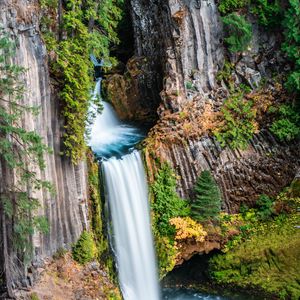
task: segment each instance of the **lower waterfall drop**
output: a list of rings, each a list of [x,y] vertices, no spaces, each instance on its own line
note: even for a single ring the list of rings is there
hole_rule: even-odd
[[[159,300],[159,291],[155,257],[150,224],[150,215],[148,201],[148,197],[147,182],[145,176],[144,168],[139,151],[134,151],[133,153],[126,155],[121,159],[112,158],[103,163],[103,167],[108,197],[112,218],[115,244],[120,285],[125,300]]]
[[[91,129],[91,138],[89,144],[95,154],[103,159],[102,168],[105,180],[105,190],[110,209],[112,221],[113,237],[120,286],[125,300],[160,300],[160,291],[156,265],[156,261],[151,230],[149,202],[148,201],[148,187],[143,164],[141,156],[139,152],[133,149],[134,145],[144,137],[139,129],[123,123],[119,121],[111,105],[105,102],[102,102],[104,109],[101,115],[98,115]],[[99,79],[96,84],[94,96],[100,95],[101,83],[101,79]]]

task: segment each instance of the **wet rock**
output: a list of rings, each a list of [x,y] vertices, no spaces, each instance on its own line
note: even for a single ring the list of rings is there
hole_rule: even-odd
[[[157,107],[157,102],[153,101],[153,96],[150,100],[144,93],[143,85],[151,85],[151,77],[156,74],[149,73],[149,65],[148,60],[144,57],[133,57],[128,62],[124,74],[114,74],[106,77],[104,84],[108,99],[114,107],[120,119],[124,120],[139,121],[147,121],[149,122],[157,119],[156,113]]]

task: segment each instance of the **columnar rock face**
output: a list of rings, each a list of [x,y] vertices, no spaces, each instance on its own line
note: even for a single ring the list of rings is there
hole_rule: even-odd
[[[157,85],[157,79],[163,80],[163,89],[160,89],[162,101],[165,108],[175,111],[179,109],[187,101],[192,98],[191,92],[187,91],[191,87],[202,95],[209,93],[211,89],[215,87],[215,76],[222,66],[223,60],[223,49],[221,44],[222,34],[222,28],[216,6],[214,1],[210,0],[206,1],[164,0],[159,1],[145,0],[131,0],[133,21],[136,45],[135,51],[137,56],[144,56],[152,61],[152,73],[157,74],[151,82],[147,82],[146,91],[150,89],[155,90],[161,87],[161,83]]]
[[[238,212],[241,204],[254,205],[259,195],[264,193],[275,196],[282,188],[291,183],[299,167],[299,143],[286,144],[277,142],[272,135],[267,131],[262,131],[251,140],[250,145],[247,150],[240,150],[222,149],[218,143],[212,137],[203,137],[198,140],[191,140],[178,144],[172,144],[167,147],[162,147],[158,155],[163,159],[170,161],[175,171],[179,175],[178,186],[179,184],[178,192],[180,196],[187,199],[193,197],[193,190],[196,179],[202,170],[210,169],[214,175],[223,193],[223,208],[228,212],[234,213]]]
[[[147,145],[148,152],[147,163],[151,174],[156,156],[171,163],[178,177],[178,193],[185,198],[193,197],[193,186],[202,169],[210,169],[221,187],[224,200],[223,206],[227,211],[237,212],[241,203],[254,204],[261,193],[276,194],[293,179],[300,164],[298,152],[299,143],[289,144],[279,143],[261,124],[261,131],[250,141],[248,149],[243,151],[226,148],[222,149],[216,140],[205,132],[196,131],[200,122],[209,123],[206,107],[210,107],[211,113],[219,111],[222,104],[229,94],[227,85],[217,73],[222,70],[225,61],[230,62],[231,70],[230,78],[235,84],[246,83],[253,89],[257,88],[262,78],[284,69],[284,60],[277,50],[280,43],[276,36],[260,30],[255,21],[249,18],[253,25],[253,40],[248,50],[238,55],[228,54],[223,46],[223,32],[221,20],[215,0],[131,0],[136,46],[136,55],[145,57],[152,62],[151,72],[156,75],[155,79],[143,85],[144,91],[160,93],[159,121],[150,134]],[[163,138],[157,136],[163,126]],[[178,133],[182,135],[180,140],[174,138]],[[206,124],[206,128],[211,128],[214,124]],[[157,80],[162,80],[162,86],[157,84]]]
[[[61,248],[69,245],[76,240],[84,228],[88,228],[87,211],[87,169],[85,161],[76,166],[72,164],[69,159],[61,155],[62,147],[62,123],[59,116],[59,105],[56,93],[51,87],[51,81],[48,70],[46,49],[39,31],[39,8],[38,1],[32,0],[21,0],[17,1],[4,0],[0,2],[0,23],[4,30],[16,44],[16,52],[12,62],[25,68],[23,79],[26,90],[23,101],[25,105],[40,107],[40,113],[35,117],[28,113],[24,114],[23,124],[26,129],[37,131],[41,136],[45,144],[55,152],[45,156],[46,169],[39,174],[41,179],[50,181],[54,186],[56,194],[52,195],[41,191],[36,193],[35,197],[39,199],[40,203],[38,214],[45,216],[49,222],[49,234],[36,234],[33,238],[33,247],[35,255],[35,260],[51,255]],[[0,187],[14,179],[4,164],[0,168]],[[7,220],[6,229],[9,241],[12,224],[10,220]],[[9,256],[12,262],[15,256],[9,247]]]

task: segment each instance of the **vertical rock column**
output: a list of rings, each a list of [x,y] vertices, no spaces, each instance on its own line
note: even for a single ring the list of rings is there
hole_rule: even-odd
[[[55,151],[45,156],[46,168],[42,173],[37,169],[38,175],[43,180],[51,181],[56,191],[54,196],[44,191],[38,191],[34,196],[39,199],[40,205],[38,214],[46,217],[49,222],[49,234],[44,235],[37,233],[33,236],[34,260],[36,261],[53,254],[61,247],[70,247],[70,244],[76,241],[83,229],[88,227],[87,189],[87,164],[83,161],[76,166],[71,163],[69,159],[61,155],[63,147],[62,142],[62,133],[63,125],[59,115],[59,104],[57,94],[51,87],[51,82],[47,62],[47,52],[39,30],[39,5],[37,0],[2,0],[0,4],[0,23],[4,30],[16,44],[16,52],[12,63],[16,64],[25,68],[23,79],[25,86],[25,92],[23,101],[24,105],[41,107],[38,116],[33,116],[28,113],[24,114],[23,123],[24,128],[38,132],[47,146]],[[1,184],[9,184],[13,177],[4,176],[5,166],[1,165]],[[13,261],[16,255],[10,247],[10,256]],[[11,231],[11,223],[7,221],[7,232]]]

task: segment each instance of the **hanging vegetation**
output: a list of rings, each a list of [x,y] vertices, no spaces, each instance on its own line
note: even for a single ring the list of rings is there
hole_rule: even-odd
[[[116,60],[110,56],[109,50],[111,45],[119,42],[116,31],[118,23],[122,16],[122,10],[123,0],[106,0],[101,2],[93,0],[68,0],[63,2],[60,0],[41,0],[41,6],[44,11],[41,25],[43,34],[51,60],[51,71],[55,77],[59,82],[59,87],[61,91],[59,97],[61,105],[61,114],[64,120],[64,132],[63,136],[65,149],[64,153],[71,158],[73,163],[77,163],[83,156],[86,150],[85,137],[86,128],[94,116],[89,110],[90,104],[94,102],[100,107],[97,99],[91,97],[91,93],[93,85],[93,65],[89,58],[90,54],[102,59],[106,67],[112,66]],[[59,20],[59,24],[57,24],[57,16]]]

